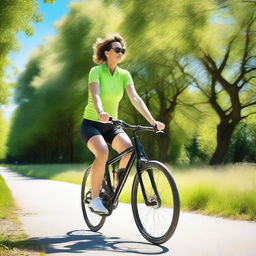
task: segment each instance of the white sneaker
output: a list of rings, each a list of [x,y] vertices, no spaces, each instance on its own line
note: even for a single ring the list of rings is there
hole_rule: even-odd
[[[89,206],[90,206],[95,213],[102,214],[108,214],[108,211],[103,204],[100,198],[101,197],[97,197],[95,198],[91,201]]]

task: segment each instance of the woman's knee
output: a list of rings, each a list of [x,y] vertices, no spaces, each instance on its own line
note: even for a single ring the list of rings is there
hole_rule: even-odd
[[[108,146],[105,141],[103,137],[98,135],[99,136],[95,136],[90,139],[87,144],[88,147],[95,156],[96,159],[100,159],[106,161],[108,159],[109,151]]]

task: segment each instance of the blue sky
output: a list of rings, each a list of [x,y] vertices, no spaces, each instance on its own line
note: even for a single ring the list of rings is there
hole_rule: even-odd
[[[34,35],[29,37],[25,35],[25,33],[21,32],[17,34],[17,38],[20,45],[20,49],[18,51],[10,53],[9,57],[11,61],[11,65],[6,71],[8,75],[8,81],[16,81],[17,77],[17,73],[14,69],[18,69],[18,73],[23,71],[27,63],[32,52],[40,45],[45,44],[45,39],[49,36],[53,36],[55,33],[54,23],[59,20],[69,12],[68,4],[72,2],[78,2],[81,0],[56,0],[55,4],[44,4],[43,0],[39,0],[39,11],[43,16],[43,22],[39,23],[33,24],[34,30]],[[10,99],[10,104],[6,106],[2,107],[5,117],[9,119],[15,107]]]

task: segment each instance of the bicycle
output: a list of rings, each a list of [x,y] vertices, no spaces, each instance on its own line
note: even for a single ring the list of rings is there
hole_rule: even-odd
[[[113,125],[121,127],[125,129],[133,129],[132,135],[133,147],[129,148],[106,162],[106,166],[105,173],[100,192],[103,203],[109,212],[107,215],[99,215],[93,212],[89,207],[91,199],[90,178],[90,166],[86,170],[82,181],[81,198],[82,208],[84,219],[88,227],[93,231],[98,231],[103,225],[107,216],[111,215],[113,211],[118,205],[118,199],[121,192],[136,160],[136,173],[133,181],[131,197],[132,210],[135,222],[140,232],[145,239],[154,244],[161,244],[169,240],[174,233],[178,223],[180,211],[180,203],[178,190],[174,180],[168,168],[163,164],[154,160],[149,160],[139,140],[137,133],[143,131],[147,131],[158,132],[156,127],[149,126],[130,125],[121,120],[116,120],[111,118],[110,121]],[[116,174],[115,163],[119,161],[122,157],[131,152],[131,156],[125,170],[124,175],[120,182],[115,187]],[[110,166],[112,166],[112,175],[110,172]]]

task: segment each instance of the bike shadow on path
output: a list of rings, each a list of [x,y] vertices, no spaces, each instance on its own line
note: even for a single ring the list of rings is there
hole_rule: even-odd
[[[123,240],[118,237],[107,237],[103,235],[99,232],[92,232],[88,230],[74,230],[69,232],[64,236],[57,237],[39,238],[31,238],[44,246],[47,254],[58,253],[84,253],[92,251],[107,251],[115,253],[126,253],[142,255],[160,255],[169,252],[168,248],[161,245],[154,245],[150,243],[125,240]],[[170,253],[167,254],[170,255]]]

